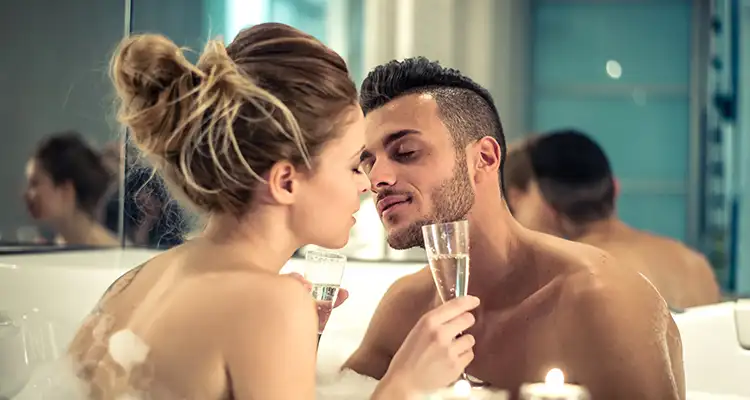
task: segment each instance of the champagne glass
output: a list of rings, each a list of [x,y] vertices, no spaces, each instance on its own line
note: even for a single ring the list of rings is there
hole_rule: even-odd
[[[440,299],[444,303],[457,297],[467,295],[470,271],[469,262],[469,223],[465,220],[441,223],[422,226],[425,250],[432,276],[437,288]],[[466,381],[472,382],[464,371],[460,377]]]
[[[305,279],[309,281],[312,287],[311,293],[316,302],[319,320],[318,335],[318,344],[330,316],[338,294],[346,263],[347,257],[336,252],[319,249],[311,249],[306,251],[305,257],[306,263],[304,274]]]

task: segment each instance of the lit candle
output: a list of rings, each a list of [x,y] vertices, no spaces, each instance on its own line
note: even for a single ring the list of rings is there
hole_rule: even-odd
[[[448,388],[442,389],[432,394],[427,397],[428,400],[508,400],[508,393],[504,391],[487,388],[477,387],[472,387],[469,381],[463,380],[459,380],[452,386]]]
[[[547,374],[544,383],[539,383],[525,384],[521,387],[520,394],[522,400],[589,400],[589,393],[584,387],[565,383],[563,372],[557,368],[553,368]]]

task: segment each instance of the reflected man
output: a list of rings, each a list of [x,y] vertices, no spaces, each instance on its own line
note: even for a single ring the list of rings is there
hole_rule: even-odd
[[[675,308],[683,308],[719,302],[720,294],[714,274],[705,257],[675,240],[632,228],[617,217],[615,203],[619,190],[606,155],[599,145],[585,134],[574,130],[560,130],[529,139],[509,152],[504,174],[509,206],[517,220],[529,228],[595,246],[613,255],[619,263],[644,275],[657,288],[669,305]]]

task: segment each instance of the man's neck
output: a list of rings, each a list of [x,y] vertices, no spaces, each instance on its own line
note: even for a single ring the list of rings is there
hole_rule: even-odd
[[[584,243],[604,241],[620,234],[628,229],[628,226],[615,216],[612,216],[604,219],[588,223],[577,229],[578,234],[570,237],[570,240],[579,241]]]
[[[476,204],[468,216],[470,223],[470,274],[469,292],[473,295],[484,298],[486,294],[493,292],[498,285],[516,275],[517,270],[526,264],[526,250],[528,246],[526,239],[526,232],[511,215],[503,199],[498,199],[497,204]]]

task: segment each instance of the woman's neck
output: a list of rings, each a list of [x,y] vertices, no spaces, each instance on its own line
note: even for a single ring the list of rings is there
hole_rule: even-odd
[[[77,212],[72,216],[64,220],[59,222],[56,227],[61,244],[72,245],[97,246],[117,246],[119,242],[116,236],[88,215],[82,212]]]
[[[278,273],[301,245],[287,226],[283,222],[286,218],[282,215],[274,215],[276,210],[264,210],[265,212],[255,212],[239,219],[230,215],[217,215],[210,217],[201,237],[215,247],[224,256],[246,261],[249,265],[275,273]]]

